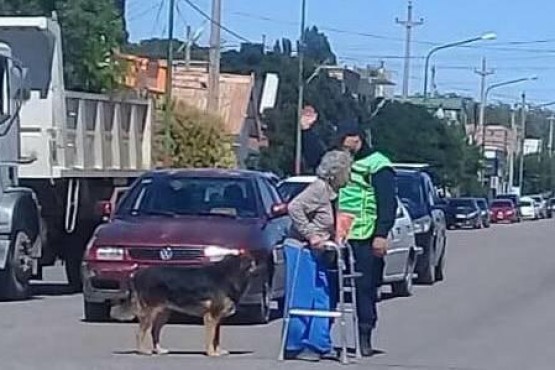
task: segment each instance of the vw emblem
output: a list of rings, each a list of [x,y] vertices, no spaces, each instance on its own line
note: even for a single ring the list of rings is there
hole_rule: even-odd
[[[165,249],[160,250],[160,256],[161,260],[166,261],[171,260],[173,257],[173,252],[171,248],[169,247],[163,248]]]

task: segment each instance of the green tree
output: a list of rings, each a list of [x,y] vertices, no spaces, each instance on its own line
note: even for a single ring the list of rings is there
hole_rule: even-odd
[[[198,168],[208,167],[229,168],[236,167],[236,160],[232,144],[232,138],[225,133],[221,119],[215,116],[207,114],[198,109],[179,102],[172,108],[172,117],[170,129],[171,137],[171,150],[170,167],[185,168],[189,167]],[[162,113],[160,112],[153,151],[155,163],[165,163],[164,131],[162,123]]]
[[[426,163],[430,165],[437,184],[465,193],[479,191],[480,188],[476,180],[480,165],[480,158],[479,149],[468,145],[464,133],[457,127],[447,125],[430,114],[426,108],[406,103],[394,102],[386,105],[380,113],[371,123],[372,138],[374,146],[379,150],[389,155],[392,160],[398,162]]]
[[[66,87],[70,89],[98,92],[112,91],[117,88],[126,67],[120,64],[114,56],[114,52],[121,48],[127,36],[125,30],[121,8],[122,4],[121,0],[0,0],[0,15],[36,15],[50,16],[53,11],[57,12],[62,31],[64,58],[64,71]]]

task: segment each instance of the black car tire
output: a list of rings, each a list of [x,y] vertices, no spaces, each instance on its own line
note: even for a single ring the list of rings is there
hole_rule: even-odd
[[[429,245],[425,250],[423,254],[419,258],[419,260],[422,264],[418,266],[417,277],[416,281],[418,284],[429,285],[433,285],[435,281],[435,267],[432,260],[432,256],[436,248],[436,238],[430,238]]]
[[[438,264],[435,268],[435,280],[436,282],[440,282],[444,280],[445,278],[445,248],[444,248],[440,258]]]
[[[84,320],[87,322],[106,322],[110,321],[110,305],[107,303],[89,302],[84,299]]]
[[[270,322],[271,316],[271,289],[269,283],[265,283],[263,287],[261,296],[259,304],[250,305],[246,305],[242,310],[242,315],[247,324],[266,324]]]
[[[32,276],[32,269],[29,264],[30,258],[26,253],[28,245],[31,241],[28,235],[25,231],[19,231],[15,233],[10,245],[5,268],[0,274],[0,299],[9,300],[22,300],[28,298],[30,294],[30,288],[29,283]]]
[[[392,285],[392,292],[394,296],[399,297],[408,297],[412,296],[413,292],[413,275],[416,261],[413,252],[410,257],[407,266],[407,270],[405,276],[403,280],[398,282],[394,282]]]

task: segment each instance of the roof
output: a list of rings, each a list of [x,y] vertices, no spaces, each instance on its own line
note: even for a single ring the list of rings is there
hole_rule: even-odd
[[[220,79],[219,114],[223,120],[229,135],[239,135],[242,131],[245,120],[249,115],[248,109],[255,84],[255,79],[254,75],[240,75],[221,73]],[[208,97],[208,74],[205,69],[193,68],[188,70],[184,67],[176,66],[173,72],[173,93],[174,97],[203,110],[206,109]]]

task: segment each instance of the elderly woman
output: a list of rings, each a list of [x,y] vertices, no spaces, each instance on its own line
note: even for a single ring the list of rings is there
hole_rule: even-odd
[[[317,170],[317,179],[291,201],[288,208],[293,223],[292,238],[300,243],[286,243],[285,249],[287,264],[287,300],[289,308],[297,308],[329,310],[333,305],[328,279],[328,273],[322,248],[324,242],[335,239],[335,215],[333,203],[337,197],[339,191],[347,182],[350,176],[351,156],[347,151],[335,150],[327,153],[323,158]],[[288,357],[317,362],[321,357],[332,354],[332,347],[330,334],[331,320],[327,318],[305,317],[291,317],[286,347]]]

